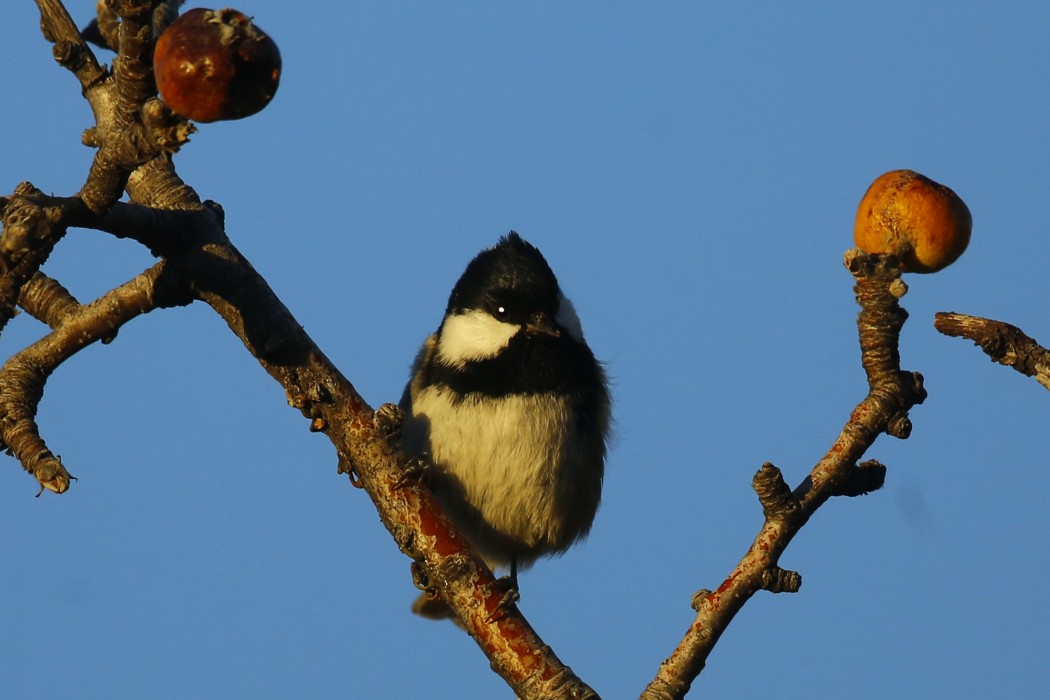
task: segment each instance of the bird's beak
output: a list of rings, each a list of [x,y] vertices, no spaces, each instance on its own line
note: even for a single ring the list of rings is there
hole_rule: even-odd
[[[547,313],[539,312],[532,316],[525,325],[525,330],[528,335],[546,335],[552,337],[559,337],[561,332]]]

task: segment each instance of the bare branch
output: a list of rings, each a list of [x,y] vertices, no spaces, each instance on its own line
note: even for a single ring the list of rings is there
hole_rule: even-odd
[[[178,249],[193,238],[190,232],[197,226],[208,225],[217,219],[221,225],[223,217],[222,208],[213,202],[206,208],[201,205],[192,189],[184,185],[170,169],[153,166],[164,162],[160,159],[143,168],[143,178],[149,173],[150,186],[161,191],[159,198],[167,203],[184,204],[184,208],[156,208],[119,202],[103,215],[90,210],[81,198],[45,195],[28,183],[23,183],[12,196],[0,199],[0,215],[4,228],[0,243],[0,263],[10,270],[24,256],[45,246],[61,231],[70,228],[92,229],[111,234],[117,238],[133,240],[148,248],[154,255],[159,257]],[[199,221],[204,216],[204,225]]]
[[[956,313],[941,312],[936,314],[934,324],[936,329],[945,335],[969,338],[995,362],[1010,367],[1027,376],[1033,377],[1044,387],[1050,389],[1050,351],[1043,347],[1017,327],[1004,322]]]
[[[65,235],[66,227],[61,223],[62,211],[60,207],[48,206],[35,201],[41,192],[27,182],[23,182],[16,189],[12,197],[0,198],[0,224],[2,228],[0,235],[0,329],[4,328],[15,312],[15,307],[23,285],[33,276],[46,261],[57,242]]]
[[[177,175],[172,162],[170,154],[165,154],[152,160],[135,170],[130,176],[126,187],[131,201],[158,210],[175,210],[192,211],[201,209],[201,201],[196,192]]]
[[[63,285],[39,271],[38,272],[22,287],[18,302],[20,306],[35,318],[53,328],[61,324],[63,320],[80,309],[81,305]]]
[[[44,33],[53,42],[56,59],[75,72],[81,82],[85,96],[95,115],[96,125],[85,133],[84,144],[98,148],[87,178],[79,194],[89,209],[97,213],[104,212],[121,197],[132,172],[140,166],[177,149],[186,142],[194,129],[189,123],[173,114],[157,99],[152,70],[154,3],[149,0],[119,0],[116,9],[120,20],[118,32],[120,49],[112,76],[100,67],[93,53],[58,0],[38,0]]]
[[[899,370],[899,334],[907,315],[897,302],[906,292],[896,260],[889,256],[868,256],[856,251],[848,251],[845,264],[856,279],[855,293],[861,309],[857,319],[863,366],[869,381],[869,395],[857,406],[832,447],[799,486],[791,493],[777,468],[768,463],[757,473],[753,484],[764,511],[765,521],[749,550],[717,590],[697,592],[692,603],[698,613],[678,647],[663,663],[641,697],[650,700],[664,700],[684,697],[724,630],[747,601],[758,591],[797,592],[802,577],[779,567],[779,558],[796,534],[822,504],[834,495],[859,495],[880,487],[884,479],[885,467],[872,461],[858,466],[857,461],[882,432],[906,439],[910,430],[908,411],[926,398],[920,375]]]
[[[98,147],[89,175],[79,194],[92,211],[103,212],[122,196],[129,175],[137,167],[159,154],[160,150],[145,131],[138,113],[153,94],[149,53],[152,49],[152,30],[149,20],[150,3],[121,1],[116,8],[120,19],[118,34],[120,52],[114,62],[114,75],[88,97],[96,116],[97,124],[88,143]]]
[[[119,43],[119,52],[114,64],[114,74],[117,99],[115,106],[115,117],[118,122],[130,123],[146,101],[156,93],[153,80],[152,57],[154,40],[152,19],[154,2],[150,0],[117,0],[117,10],[120,20],[118,35]]]
[[[159,256],[179,243],[181,231],[186,228],[191,217],[200,216],[199,212],[173,210],[166,211],[119,203],[104,215],[95,214],[80,197],[56,197],[45,195],[29,183],[21,183],[11,197],[0,197],[0,330],[14,316],[16,303],[20,303],[33,315],[54,328],[63,315],[72,312],[78,304],[64,289],[44,283],[48,280],[38,270],[46,261],[54,247],[70,227],[90,228],[108,232],[118,237],[134,237]],[[162,191],[169,194],[176,193],[183,201],[194,202],[196,196],[175,177],[171,188]],[[167,169],[154,168],[159,183],[168,184]],[[24,288],[34,280],[29,289]]]
[[[52,43],[54,56],[59,63],[73,72],[79,81],[85,94],[109,74],[99,63],[93,52],[81,35],[75,24],[60,0],[36,0],[41,14],[41,28],[46,39]]]
[[[0,369],[0,436],[11,451],[44,488],[59,493],[68,489],[70,477],[59,457],[51,452],[40,435],[35,418],[47,378],[62,362],[96,341],[113,337],[119,328],[132,319],[153,309],[188,303],[192,299],[167,270],[168,264],[162,261],[130,281],[109,292],[90,304],[69,308],[52,332],[24,350],[12,356]]]
[[[800,503],[786,483],[780,470],[767,461],[753,478],[752,485],[758,497],[765,516],[767,520],[778,520],[786,522],[790,520],[798,514]]]

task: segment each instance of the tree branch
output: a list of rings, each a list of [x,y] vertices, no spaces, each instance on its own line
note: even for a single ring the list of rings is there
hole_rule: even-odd
[[[937,330],[946,335],[971,339],[979,347],[995,362],[1010,367],[1027,376],[1033,377],[1044,387],[1050,389],[1050,351],[1043,347],[1035,340],[1027,335],[1018,327],[1000,321],[955,313],[941,312],[936,314],[934,325]]]
[[[0,290],[0,330],[2,330],[14,315],[16,304],[22,288],[46,261],[54,247],[67,231],[62,223],[63,211],[60,207],[41,205],[37,198],[42,196],[39,190],[27,182],[22,182],[11,197],[0,198]]]
[[[117,3],[119,50],[113,75],[101,68],[87,43],[76,28],[61,2],[57,0],[36,0],[41,13],[41,26],[46,38],[54,43],[54,54],[59,63],[73,71],[80,81],[86,98],[95,116],[96,126],[85,132],[84,143],[98,148],[87,178],[79,193],[88,208],[97,213],[104,212],[122,196],[130,175],[137,168],[153,159],[178,149],[193,131],[192,125],[173,114],[155,96],[152,67],[154,3],[149,0],[121,0]]]
[[[39,433],[35,418],[47,379],[60,364],[79,351],[96,341],[113,337],[120,327],[137,316],[158,308],[188,303],[191,299],[167,270],[168,264],[162,261],[130,281],[109,292],[90,304],[71,307],[66,299],[64,316],[56,318],[53,306],[48,312],[50,319],[57,322],[52,332],[7,360],[0,370],[0,437],[22,464],[37,480],[43,489],[61,493],[68,489],[71,477],[59,458],[49,449]],[[30,288],[27,294],[32,295],[36,291]]]
[[[37,0],[37,5],[41,15],[41,28],[46,39],[53,44],[53,52],[55,60],[75,74],[85,94],[108,76],[108,72],[99,63],[93,52],[81,35],[75,24],[60,0]]]
[[[756,475],[753,484],[763,509],[765,522],[744,557],[716,591],[700,590],[692,600],[697,614],[678,647],[663,663],[641,697],[647,700],[664,700],[683,697],[706,664],[707,657],[736,614],[757,591],[795,592],[802,583],[799,574],[779,568],[779,557],[816,510],[834,495],[857,496],[882,486],[886,468],[876,462],[856,463],[882,432],[904,439],[912,429],[907,412],[926,398],[920,375],[899,370],[899,334],[907,315],[897,302],[906,292],[895,257],[871,256],[849,250],[844,263],[856,279],[855,294],[861,309],[857,319],[863,366],[869,381],[869,395],[857,406],[832,447],[794,491],[790,491],[779,470],[767,462]]]
[[[81,309],[81,305],[62,284],[41,272],[37,272],[22,288],[18,300],[19,306],[32,316],[53,329],[62,323],[64,319]]]

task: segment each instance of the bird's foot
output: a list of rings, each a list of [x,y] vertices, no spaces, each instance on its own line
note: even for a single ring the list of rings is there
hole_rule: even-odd
[[[487,622],[494,622],[503,618],[520,599],[516,575],[497,578],[490,586],[495,589],[493,592],[498,593],[502,592],[501,598],[487,618]]]
[[[402,428],[404,420],[404,415],[402,409],[394,403],[384,403],[373,413],[373,423],[379,433],[388,443],[395,444],[400,441]]]
[[[404,465],[402,474],[394,485],[395,489],[403,488],[411,484],[417,484],[421,482],[428,483],[428,475],[433,467],[428,453],[423,453],[415,457],[408,459]]]

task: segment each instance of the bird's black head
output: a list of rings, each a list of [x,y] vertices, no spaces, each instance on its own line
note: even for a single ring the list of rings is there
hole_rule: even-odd
[[[591,396],[592,391],[605,385],[600,367],[584,340],[581,325],[572,304],[561,292],[555,275],[539,250],[512,232],[500,239],[497,245],[478,254],[469,264],[452,291],[444,319],[436,335],[434,361],[426,367],[423,383],[445,385],[461,396],[555,393]]]
[[[538,313],[544,313],[552,317],[558,311],[560,291],[556,277],[540,251],[513,231],[500,239],[497,245],[481,252],[471,261],[453,289],[446,310],[447,314],[481,309],[502,322],[525,324]]]

